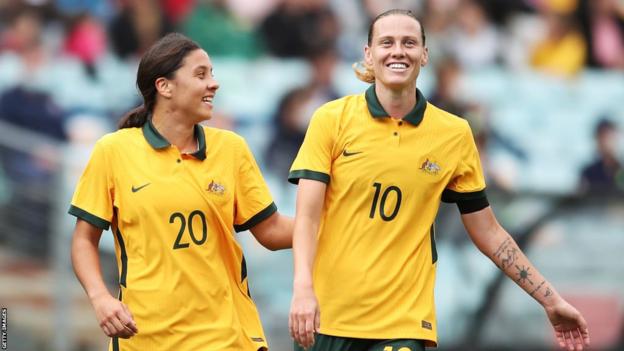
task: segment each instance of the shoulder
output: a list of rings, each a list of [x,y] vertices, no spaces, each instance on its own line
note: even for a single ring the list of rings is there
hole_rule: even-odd
[[[142,140],[138,138],[144,138],[142,134],[141,128],[125,128],[103,135],[96,143],[96,145],[107,149],[121,147],[127,147],[129,143],[135,142],[137,140]]]
[[[346,118],[352,115],[357,108],[365,107],[366,105],[364,94],[357,94],[355,95],[348,95],[335,100],[330,101],[324,104],[317,109],[314,115],[314,118],[319,118],[334,119],[338,120]]]
[[[247,143],[243,137],[233,131],[217,128],[205,126],[202,125],[205,137],[206,147],[216,150],[223,154],[229,154],[232,152],[236,155],[243,153],[248,149]]]
[[[218,128],[210,127],[202,125],[202,126],[207,143],[211,144],[214,143],[240,144],[244,144],[245,142],[244,138],[238,134],[232,131]]]
[[[429,102],[428,101],[425,114],[427,119],[428,117],[431,122],[449,132],[455,132],[459,134],[472,133],[470,126],[467,120],[463,118],[446,111],[436,106]]]

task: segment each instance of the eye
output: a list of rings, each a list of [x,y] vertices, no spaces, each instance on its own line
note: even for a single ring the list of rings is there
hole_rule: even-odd
[[[380,44],[384,47],[388,47],[392,45],[392,41],[389,39],[385,39],[381,40]]]
[[[416,41],[411,39],[409,39],[405,41],[405,45],[408,47],[414,47],[418,45]]]
[[[201,70],[203,71],[199,71],[197,74],[197,76],[201,79],[203,79],[205,76],[205,71]]]

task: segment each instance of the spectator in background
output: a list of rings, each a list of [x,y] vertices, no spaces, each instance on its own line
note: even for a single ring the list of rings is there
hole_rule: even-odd
[[[109,29],[109,36],[115,53],[122,59],[139,56],[161,37],[173,30],[173,27],[166,17],[157,1],[133,0],[124,0],[120,2],[120,10],[116,17],[111,21]]]
[[[230,56],[248,58],[254,58],[258,56],[262,53],[262,47],[260,39],[252,27],[246,24],[239,19],[228,9],[226,0],[213,0],[199,2],[188,17],[182,22],[182,26],[184,33],[196,41],[203,47],[208,48],[214,57],[225,56]]]
[[[324,46],[313,52],[307,57],[307,61],[311,69],[311,76],[308,85],[312,90],[312,98],[314,106],[312,107],[312,111],[319,107],[326,102],[338,98],[339,95],[334,86],[333,81],[335,69],[338,62],[338,55],[336,49],[332,46]]]
[[[587,49],[587,44],[578,30],[576,21],[572,14],[575,8],[569,1],[549,1],[543,3],[539,8],[547,27],[545,35],[537,44],[532,52],[531,59],[531,65],[537,69],[556,76],[569,77],[578,73],[584,66]]]
[[[95,18],[88,14],[78,15],[70,22],[68,34],[65,39],[64,48],[66,53],[79,59],[84,65],[90,75],[95,76],[95,64],[105,53],[107,49],[106,44],[107,39],[105,29],[101,23]]]
[[[169,22],[176,26],[184,20],[191,12],[195,6],[196,0],[161,0],[161,4],[163,11],[167,18]]]
[[[587,66],[592,67],[615,69],[624,69],[624,3],[620,2],[619,4],[614,0],[580,0],[580,5],[577,11],[577,15],[580,20],[583,35],[588,45]]]
[[[594,135],[597,149],[597,155],[595,159],[582,170],[580,187],[582,192],[588,192],[609,193],[615,190],[624,191],[624,170],[621,163],[618,159],[617,152],[618,140],[620,140],[617,127],[613,122],[607,119],[602,119],[597,123]]]
[[[6,176],[11,188],[17,190],[12,192],[5,220],[9,228],[21,228],[22,230],[6,232],[15,248],[30,255],[44,259],[48,256],[51,207],[51,190],[55,185],[54,181],[58,165],[54,160],[58,160],[58,155],[48,146],[46,142],[41,140],[28,151],[0,148],[0,159],[6,172]],[[0,95],[0,119],[24,130],[34,132],[57,141],[65,141],[65,134],[63,127],[65,112],[53,103],[50,97],[47,93],[30,90],[24,87],[19,86],[7,90]]]
[[[455,28],[451,29],[450,38],[447,42],[449,52],[453,55],[462,67],[466,69],[474,69],[494,65],[499,58],[500,52],[500,43],[499,35],[495,26],[490,22],[485,9],[480,1],[472,0],[466,0],[461,2],[456,11],[456,19]]]
[[[300,87],[292,90],[285,94],[280,101],[276,112],[273,118],[275,129],[274,135],[265,154],[265,160],[268,170],[278,177],[287,176],[290,167],[302,143],[309,120],[308,110],[305,105],[312,95],[312,90],[308,87]]]
[[[459,116],[463,116],[467,108],[466,103],[458,98],[458,90],[459,80],[462,73],[462,68],[454,57],[449,56],[441,58],[435,66],[436,80],[436,84],[430,101],[437,106],[449,112]]]
[[[329,6],[327,0],[282,0],[280,4],[267,16],[261,24],[259,30],[262,35],[268,51],[273,55],[284,58],[303,58],[312,54],[321,47],[335,46],[336,39],[340,33],[339,23],[335,15]]]
[[[0,51],[10,51],[15,53],[20,56],[25,66],[31,71],[42,65],[46,58],[45,51],[42,45],[43,14],[35,8],[25,7],[16,11],[15,16],[11,18],[8,26],[2,34],[0,38]]]
[[[305,86],[296,88],[284,95],[278,106],[277,112],[274,117],[274,125],[276,129],[274,136],[268,147],[265,158],[269,169],[281,179],[287,177],[289,168],[300,147],[311,116],[316,109],[325,103],[338,98],[339,94],[333,85],[333,75],[338,58],[336,50],[332,47],[325,47],[310,55],[307,59],[311,69],[310,80]]]

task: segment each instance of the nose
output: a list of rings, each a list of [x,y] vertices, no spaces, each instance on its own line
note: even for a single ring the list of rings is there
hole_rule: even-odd
[[[404,56],[404,49],[402,45],[401,44],[397,44],[393,46],[392,51],[391,53],[393,57],[400,57]]]
[[[216,91],[220,86],[218,82],[215,78],[210,78],[207,83],[207,87],[209,90],[213,90]]]

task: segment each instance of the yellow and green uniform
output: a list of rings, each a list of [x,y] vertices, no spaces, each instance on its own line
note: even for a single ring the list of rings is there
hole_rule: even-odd
[[[320,333],[328,335],[369,339],[423,339],[431,346],[437,344],[434,290],[436,255],[433,225],[441,200],[458,203],[463,214],[487,207],[484,179],[477,150],[467,122],[432,105],[417,90],[417,105],[402,121],[390,118],[378,101],[373,85],[363,94],[349,96],[328,103],[317,110],[312,119],[302,146],[291,168],[288,180],[296,184],[301,178],[326,182],[327,186],[318,237],[318,245],[313,270],[314,289],[320,304]]]
[[[115,247],[119,269],[120,299],[129,306],[139,329],[138,334],[128,340],[113,338],[109,351],[177,350],[257,350],[267,346],[256,308],[249,294],[244,256],[232,233],[248,229],[275,213],[276,208],[251,152],[242,138],[231,132],[195,125],[195,134],[199,150],[192,154],[183,154],[159,134],[149,120],[142,128],[123,129],[103,137],[98,141],[73,197],[69,213],[102,229],[111,228],[115,236]]]

